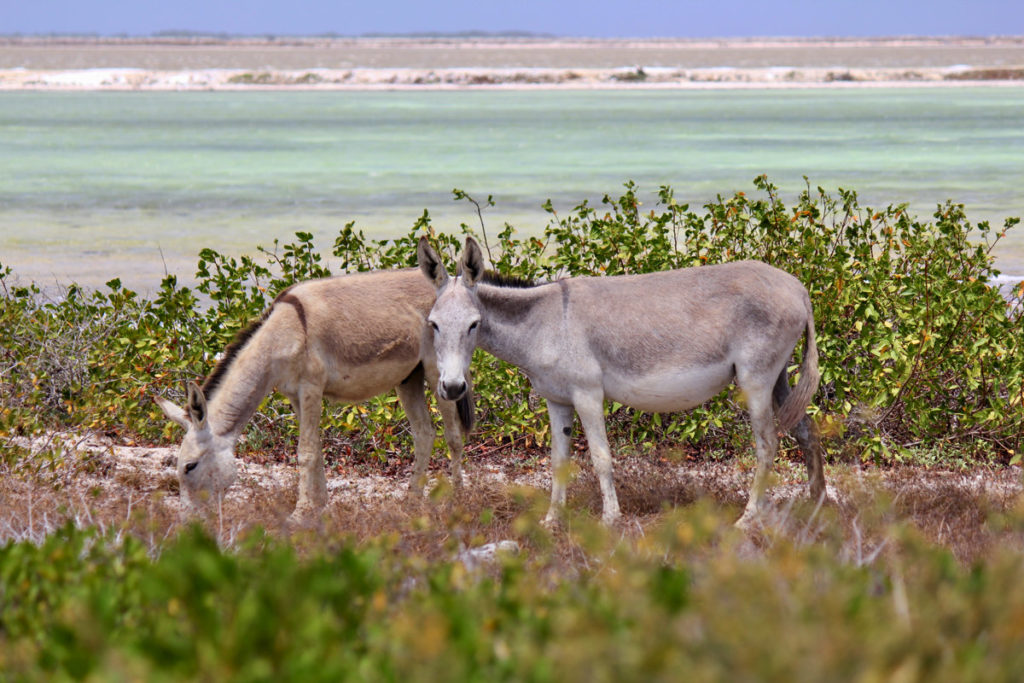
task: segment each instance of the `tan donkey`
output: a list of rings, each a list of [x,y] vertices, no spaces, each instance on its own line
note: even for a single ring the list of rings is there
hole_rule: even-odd
[[[346,403],[361,402],[395,388],[412,426],[415,460],[409,491],[411,495],[421,495],[435,434],[424,395],[425,381],[436,387],[438,378],[432,335],[427,333],[426,318],[435,300],[435,288],[415,269],[347,275],[303,282],[281,292],[259,320],[240,332],[201,387],[193,383],[188,386],[188,403],[184,409],[159,396],[156,401],[167,416],[187,430],[178,453],[179,486],[186,508],[221,494],[237,479],[233,447],[263,398],[275,388],[292,403],[300,426],[298,453],[300,470],[298,497],[293,519],[318,514],[328,502],[320,433],[323,397]],[[473,413],[471,391],[454,401],[438,400],[451,459],[452,483],[460,484],[463,440],[472,427]]]
[[[815,427],[804,412],[819,382],[813,315],[808,293],[795,277],[761,262],[746,261],[638,275],[610,277],[579,277],[539,284],[515,282],[485,272],[479,244],[468,237],[456,277],[450,277],[436,252],[424,238],[418,248],[419,266],[437,289],[437,299],[428,319],[433,331],[439,374],[438,396],[456,401],[470,389],[465,379],[476,346],[524,370],[537,394],[546,399],[551,422],[553,483],[547,523],[555,523],[566,498],[565,472],[575,412],[580,417],[602,493],[604,522],[612,523],[621,515],[612,478],[612,460],[605,429],[603,402],[609,400],[650,412],[674,412],[696,407],[735,382],[745,397],[754,435],[758,465],[740,527],[757,521],[769,470],[777,451],[776,417],[781,430],[792,431],[804,454],[812,497],[819,501],[825,493],[821,452]],[[806,339],[801,377],[791,392],[785,369],[801,336]]]

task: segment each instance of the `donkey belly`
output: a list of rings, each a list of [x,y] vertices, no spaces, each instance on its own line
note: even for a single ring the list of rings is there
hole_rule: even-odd
[[[673,412],[691,409],[703,403],[723,390],[733,380],[733,367],[729,362],[688,369],[668,368],[664,370],[635,376],[613,373],[604,373],[604,389],[606,398],[640,410],[651,412]]]
[[[364,401],[389,391],[409,376],[416,366],[415,362],[387,362],[357,366],[344,366],[333,368],[324,387],[324,396],[335,401],[346,403],[355,403]]]

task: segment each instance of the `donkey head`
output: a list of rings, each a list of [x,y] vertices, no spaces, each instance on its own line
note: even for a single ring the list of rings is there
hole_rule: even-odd
[[[187,430],[178,453],[178,474],[182,499],[190,507],[224,491],[234,482],[237,476],[233,452],[234,438],[230,435],[221,435],[214,432],[208,421],[207,400],[201,388],[194,383],[189,383],[187,391],[187,407],[183,409],[161,397],[155,397],[156,401],[167,417]]]
[[[432,328],[439,375],[438,395],[445,400],[456,401],[464,395],[468,388],[466,381],[481,322],[481,315],[476,286],[484,272],[482,253],[476,241],[468,236],[455,278],[450,277],[437,253],[430,245],[426,237],[421,237],[418,247],[418,266],[437,289],[437,298],[428,318],[428,324]]]

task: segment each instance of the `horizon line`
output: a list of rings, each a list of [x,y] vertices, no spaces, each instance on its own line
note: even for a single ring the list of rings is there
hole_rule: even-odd
[[[521,30],[488,31],[484,30],[392,32],[375,31],[349,34],[329,31],[316,33],[280,33],[274,32],[240,33],[183,29],[165,29],[148,33],[54,32],[44,33],[0,32],[0,39],[37,39],[124,40],[214,40],[221,41],[244,40],[263,40],[269,42],[285,40],[362,39],[410,39],[507,38],[544,40],[643,41],[755,41],[759,40],[814,41],[912,41],[997,40],[1024,41],[1024,34],[897,34],[875,35],[789,35],[777,34],[701,36],[601,36],[571,35]]]

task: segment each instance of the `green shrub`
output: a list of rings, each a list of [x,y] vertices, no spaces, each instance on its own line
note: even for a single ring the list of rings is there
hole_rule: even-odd
[[[536,549],[502,561],[488,571],[473,574],[457,562],[406,557],[394,540],[379,539],[362,548],[346,541],[301,555],[284,542],[256,532],[233,551],[224,551],[199,528],[180,533],[154,556],[132,538],[66,526],[39,546],[24,541],[0,547],[0,670],[14,679],[173,680],[674,680],[905,680],[1014,681],[1024,665],[1024,594],[1020,553],[998,548],[987,561],[965,568],[946,550],[928,546],[905,529],[891,529],[900,549],[869,562],[843,560],[830,539],[806,546],[778,537],[755,555],[743,550],[744,539],[710,508],[697,504],[674,514],[629,546],[616,534],[574,522],[585,561],[568,577],[551,571],[551,557]]]
[[[642,209],[635,184],[627,183],[621,197],[605,197],[598,207],[585,202],[562,214],[546,202],[551,219],[543,237],[521,236],[508,224],[490,242],[483,219],[484,206],[458,189],[454,195],[476,206],[486,247],[498,271],[533,279],[646,272],[747,258],[761,259],[793,273],[809,288],[815,312],[822,381],[813,409],[835,453],[890,462],[907,457],[910,447],[943,444],[964,456],[1019,459],[1024,421],[1024,361],[1018,317],[994,287],[993,245],[1019,220],[1009,218],[1001,231],[968,222],[961,204],[940,205],[932,222],[917,220],[902,205],[876,210],[860,207],[855,192],[840,189],[837,197],[809,187],[788,207],[765,177],[755,178],[758,200],[741,193],[709,203],[699,214],[678,203],[669,187],[661,187],[655,208]],[[181,401],[184,380],[203,377],[236,331],[262,312],[277,291],[294,282],[332,272],[308,233],[298,232],[295,241],[236,259],[205,248],[200,255],[195,292],[166,277],[156,298],[146,301],[113,279],[105,290],[89,292],[72,285],[57,298],[47,298],[35,285],[15,286],[10,268],[0,270],[4,307],[0,312],[1,388],[0,431],[8,434],[65,426],[110,430],[145,439],[171,439],[175,433],[150,400],[155,392]],[[684,415],[651,415],[610,404],[609,435],[622,446],[645,450],[687,440],[715,452],[745,448],[750,439],[744,415],[730,394]],[[546,442],[548,420],[519,371],[480,352],[474,364],[481,438],[529,444]],[[393,239],[370,240],[350,222],[338,233],[331,255],[340,273],[414,266],[417,237],[428,233],[450,264],[461,251],[461,235],[436,233],[426,211],[406,234]],[[409,450],[397,400],[387,395],[362,406],[332,407],[326,422],[328,450],[340,440],[375,454]],[[266,419],[249,425],[250,444],[273,450],[293,439],[289,408],[275,396],[261,408]],[[462,224],[464,235],[478,232]]]

